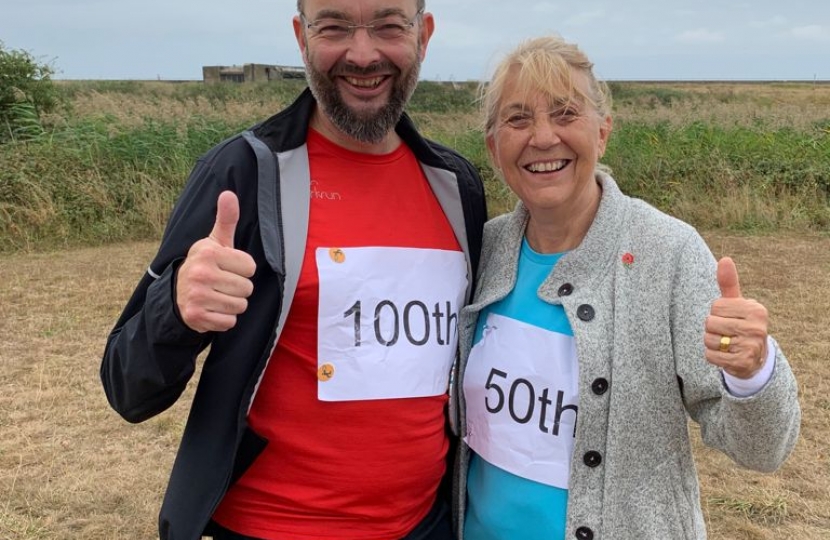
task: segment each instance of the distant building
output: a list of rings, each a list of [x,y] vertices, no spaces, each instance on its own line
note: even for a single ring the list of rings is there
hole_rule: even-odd
[[[239,66],[203,66],[203,82],[208,83],[231,82],[259,82],[286,79],[296,79],[305,77],[305,71],[303,67],[257,64],[250,63]]]

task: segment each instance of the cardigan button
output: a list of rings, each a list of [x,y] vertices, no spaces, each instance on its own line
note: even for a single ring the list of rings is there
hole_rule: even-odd
[[[578,527],[575,532],[575,537],[579,540],[593,540],[594,536],[592,529],[585,527]]]
[[[602,457],[600,453],[595,451],[589,451],[584,454],[583,459],[584,464],[589,467],[594,468],[600,465],[602,461]]]
[[[596,378],[592,383],[591,387],[593,392],[597,395],[603,395],[608,390],[609,386],[607,379],[603,378]]]
[[[558,296],[562,297],[571,295],[574,289],[572,284],[568,283],[564,283],[566,284],[561,285],[558,290]]]
[[[595,315],[595,310],[591,305],[587,304],[583,304],[578,307],[577,311],[577,315],[579,319],[583,321],[588,322],[594,319]]]

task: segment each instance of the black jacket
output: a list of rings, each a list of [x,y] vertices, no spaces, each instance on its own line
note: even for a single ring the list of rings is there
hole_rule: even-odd
[[[254,128],[220,143],[198,161],[172,213],[158,251],[108,338],[100,373],[105,392],[112,407],[129,422],[141,422],[167,409],[179,398],[193,374],[197,355],[210,344],[160,513],[160,539],[165,540],[198,540],[225,492],[268,443],[247,427],[246,417],[260,378],[283,326],[296,286],[306,238],[310,185],[306,140],[308,125],[316,102],[307,89],[292,105]],[[191,245],[209,234],[214,224],[218,194],[229,189],[237,193],[241,205],[234,246],[249,253],[257,264],[253,292],[246,312],[238,317],[236,326],[227,332],[200,334],[184,325],[175,307],[174,275]],[[421,137],[405,114],[395,129],[417,157],[467,256],[470,288],[477,268],[486,210],[483,186],[475,169],[455,152]]]

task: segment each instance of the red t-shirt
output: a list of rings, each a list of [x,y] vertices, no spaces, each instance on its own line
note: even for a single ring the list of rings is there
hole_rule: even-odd
[[[265,371],[248,418],[251,428],[271,442],[240,480],[230,488],[213,517],[219,524],[242,534],[270,540],[358,540],[394,540],[403,537],[424,518],[434,502],[438,484],[445,471],[445,458],[448,446],[445,431],[446,394],[431,397],[356,401],[320,401],[317,397],[317,339],[318,283],[315,253],[317,247],[411,247],[460,251],[459,244],[412,151],[405,145],[386,155],[359,154],[339,147],[312,130],[307,138],[311,177],[310,218],[308,240],[297,291],[282,334]]]

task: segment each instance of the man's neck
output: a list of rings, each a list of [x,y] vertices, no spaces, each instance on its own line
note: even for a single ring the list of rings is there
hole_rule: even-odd
[[[312,115],[310,126],[317,131],[327,139],[341,147],[354,152],[379,155],[387,154],[395,150],[402,142],[400,138],[393,129],[378,143],[368,143],[357,140],[347,135],[337,128],[317,107],[314,111]]]

